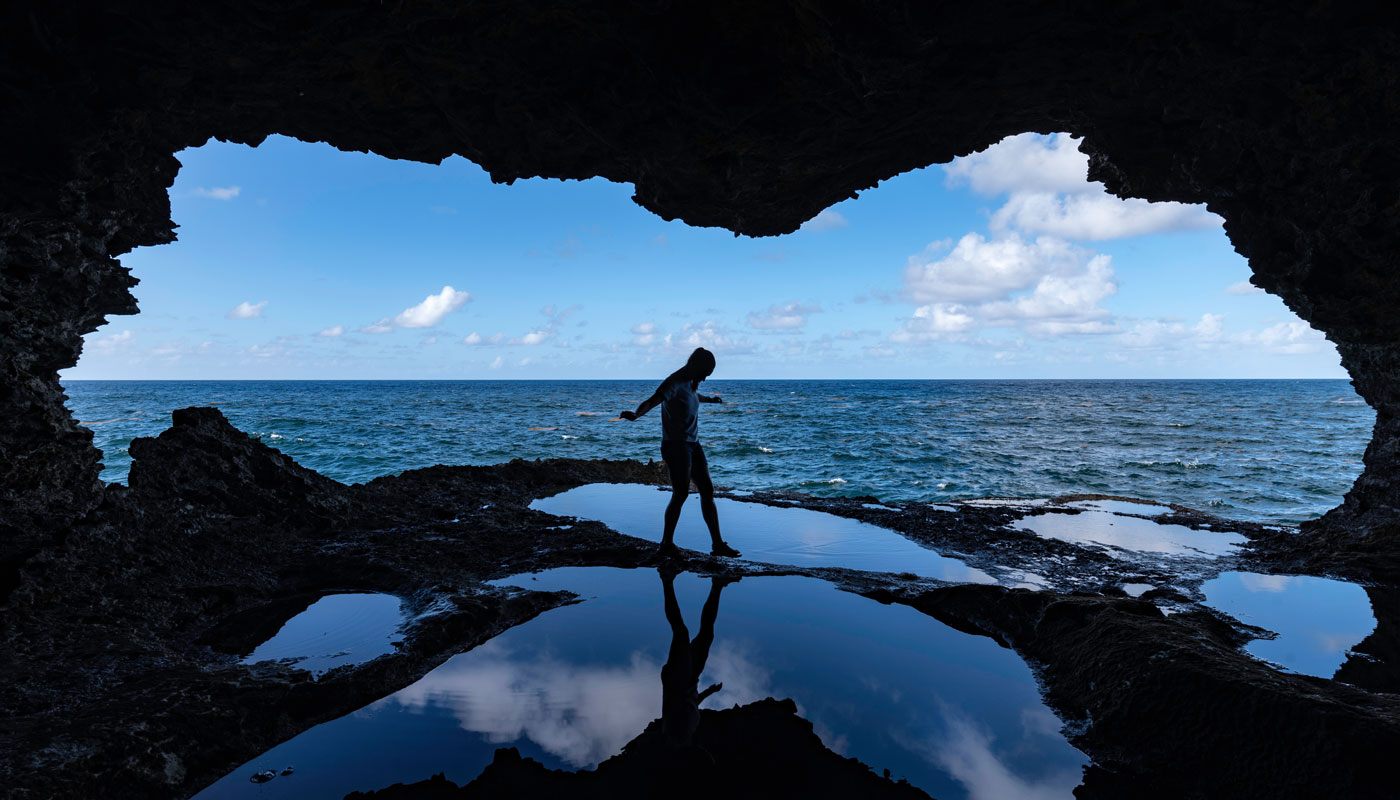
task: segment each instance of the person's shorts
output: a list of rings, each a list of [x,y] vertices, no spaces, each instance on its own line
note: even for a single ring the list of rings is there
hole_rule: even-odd
[[[700,465],[707,468],[706,456],[699,442],[677,441],[662,441],[661,446],[661,455],[669,470],[674,474],[677,469],[683,469],[686,474],[690,473],[694,465]]]

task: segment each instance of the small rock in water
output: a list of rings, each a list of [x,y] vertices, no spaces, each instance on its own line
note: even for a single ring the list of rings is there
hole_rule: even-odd
[[[294,771],[293,767],[289,765],[282,770],[280,774],[283,776],[287,776],[292,775]]]
[[[272,780],[277,777],[277,773],[272,770],[264,770],[255,773],[249,778],[250,782],[258,784],[265,783]]]

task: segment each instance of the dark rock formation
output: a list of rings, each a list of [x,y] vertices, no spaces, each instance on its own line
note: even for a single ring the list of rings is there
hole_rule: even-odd
[[[617,798],[741,798],[818,797],[927,799],[928,795],[909,784],[880,777],[858,760],[837,755],[822,744],[808,721],[798,717],[794,701],[768,699],[722,711],[703,710],[692,748],[678,751],[668,747],[661,732],[661,720],[655,720],[619,754],[601,763],[595,770],[572,772],[547,769],[537,761],[521,757],[516,748],[502,748],[480,776],[460,789],[441,775],[421,782],[348,795],[346,800],[451,800],[470,798],[528,798],[567,797],[582,800],[613,800]]]
[[[484,166],[495,179],[602,176],[635,184],[637,202],[662,216],[758,236],[789,231],[826,206],[909,168],[944,162],[1018,132],[1063,130],[1084,136],[1093,176],[1119,195],[1209,204],[1255,272],[1254,283],[1278,295],[1337,344],[1359,392],[1379,413],[1363,476],[1327,524],[1351,534],[1393,521],[1400,500],[1400,279],[1394,265],[1400,239],[1400,161],[1391,142],[1400,114],[1400,36],[1370,3],[1191,2],[1156,7],[1097,2],[1074,9],[1019,0],[993,4],[845,3],[816,0],[764,3],[412,2],[346,7],[329,1],[204,3],[172,10],[144,3],[19,0],[0,10],[0,153],[0,341],[0,518],[5,526],[0,567],[11,573],[46,537],[100,502],[93,447],[60,405],[55,370],[76,361],[82,336],[109,315],[134,313],[130,277],[114,257],[173,237],[166,190],[179,167],[172,154],[216,137],[255,145],[273,132],[428,163],[458,153]]]
[[[905,603],[959,629],[992,637],[1037,667],[1049,703],[1067,720],[1072,742],[1095,759],[1076,795],[1082,799],[1127,797],[1389,797],[1394,792],[1390,755],[1400,744],[1400,697],[1366,692],[1338,682],[1278,672],[1238,650],[1244,638],[1205,610],[1167,617],[1149,601],[1097,596],[1070,596],[986,586],[958,586],[911,595],[871,592],[876,599]]]
[[[14,575],[0,646],[0,782],[19,797],[185,796],[280,741],[404,687],[449,657],[571,598],[558,593],[515,594],[482,586],[481,581],[548,565],[641,565],[655,547],[587,522],[556,530],[557,518],[527,509],[533,498],[594,481],[656,481],[661,465],[632,462],[519,461],[497,467],[433,468],[348,487],[308,470],[230,426],[216,409],[196,408],[175,412],[175,425],[157,438],[133,441],[132,489],[111,488],[102,504],[58,541],[41,548]],[[287,666],[244,667],[235,662],[318,596],[343,590],[398,594],[416,615],[398,651],[356,668],[335,670],[317,680]]]

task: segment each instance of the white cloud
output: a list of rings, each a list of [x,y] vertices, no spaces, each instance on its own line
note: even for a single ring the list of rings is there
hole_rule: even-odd
[[[1044,137],[1030,133],[1008,137],[982,151],[956,159],[943,167],[947,185],[951,187],[969,186],[976,193],[988,196],[1016,192],[1072,192],[1081,190],[1087,182],[1087,156],[1078,150],[1079,139],[1061,134]]]
[[[661,347],[665,350],[680,353],[687,353],[697,347],[705,347],[717,353],[735,354],[753,352],[752,343],[745,339],[735,337],[729,329],[713,320],[709,320],[699,324],[687,323],[678,333],[668,334],[661,340]]]
[[[1219,218],[1204,212],[1203,207],[1167,202],[1152,203],[1138,198],[1120,199],[1101,189],[1076,194],[1060,195],[1049,193],[1016,193],[991,217],[990,226],[993,230],[1016,229],[1079,240],[1102,240],[1165,232],[1213,227],[1219,225]]]
[[[1051,237],[1042,237],[1027,242],[1014,233],[990,241],[978,233],[968,233],[942,258],[932,258],[944,249],[942,242],[935,242],[920,256],[911,257],[904,274],[905,293],[917,303],[936,302],[966,303],[993,300],[1030,287],[1048,273],[1071,273],[1080,269],[1087,253],[1063,240]]]
[[[916,309],[913,318],[906,321],[904,325],[890,336],[891,341],[906,343],[937,340],[973,329],[977,323],[966,307],[958,304],[929,304]]]
[[[134,339],[134,334],[130,329],[125,331],[96,339],[92,343],[94,350],[102,354],[110,354],[124,349]]]
[[[431,345],[437,343],[437,337],[433,336],[434,337],[429,337],[422,340],[421,344],[426,345]]]
[[[1262,294],[1264,290],[1251,284],[1248,280],[1243,280],[1231,285],[1225,289],[1225,293],[1231,295],[1239,295]]]
[[[241,190],[240,186],[235,185],[227,187],[198,187],[193,190],[192,194],[195,196],[218,200],[230,200],[239,196]]]
[[[374,323],[360,327],[359,331],[363,333],[374,334],[385,334],[391,332],[394,328],[390,318],[386,317]]]
[[[637,346],[648,346],[653,344],[657,338],[658,329],[654,322],[646,321],[633,326],[630,331],[634,336],[632,343]]]
[[[344,327],[341,325],[337,325],[332,327],[324,329],[316,335],[320,337],[327,338],[337,337],[343,335],[344,331]]]
[[[1223,315],[1206,313],[1193,325],[1163,320],[1140,320],[1116,339],[1121,347],[1129,349],[1171,351],[1183,348],[1206,349],[1229,348],[1245,353],[1250,352],[1283,355],[1300,355],[1320,352],[1329,346],[1323,334],[1299,320],[1281,322],[1265,328],[1232,334],[1225,332]]]
[[[943,258],[912,257],[905,273],[905,296],[923,304],[889,338],[897,342],[923,342],[961,338],[978,327],[1014,327],[1039,337],[1072,334],[1101,334],[1117,331],[1110,312],[1098,305],[1118,290],[1110,256],[1079,248],[1062,239],[1044,236],[1028,242],[1015,233],[989,240],[976,233],[968,233]],[[931,246],[937,252],[939,242]]]
[[[845,217],[833,209],[826,209],[802,224],[799,229],[806,232],[823,232],[848,227],[849,223]]]
[[[463,338],[462,343],[468,345],[473,346],[480,345],[483,341],[483,337],[475,331]]]
[[[771,305],[763,312],[751,312],[748,317],[748,324],[755,329],[785,329],[800,328],[806,324],[806,315],[821,312],[820,306],[808,305],[793,302],[783,306]]]
[[[1258,348],[1270,353],[1292,355],[1313,353],[1322,350],[1328,344],[1323,334],[1299,320],[1281,322],[1261,330],[1247,332],[1238,336],[1237,341],[1245,346]]]
[[[1100,254],[1092,257],[1082,271],[1069,274],[1049,274],[1041,278],[1031,293],[1012,299],[985,304],[976,310],[989,326],[1021,326],[1034,335],[1093,334],[1113,332],[1117,329],[1110,320],[1111,314],[1098,304],[1118,291],[1109,256]]]
[[[537,329],[529,332],[520,337],[510,340],[510,344],[517,345],[534,346],[542,343],[553,337],[555,331],[548,329]]]
[[[1124,199],[1108,194],[1102,184],[1087,180],[1088,156],[1078,150],[1079,139],[1063,134],[1044,136],[1030,133],[1009,137],[983,151],[955,160],[944,167],[947,186],[967,186],[983,196],[1009,195],[1006,202],[993,216],[990,224],[993,231],[1014,229],[1033,234],[1047,234],[1079,240],[1099,240],[1219,226],[1220,219],[1202,206],[1168,202],[1152,203],[1136,198]]]
[[[439,293],[427,296],[421,303],[406,309],[395,317],[393,321],[395,326],[403,328],[424,328],[436,326],[448,314],[458,309],[471,300],[471,296],[468,292],[458,291],[449,285],[443,287]]]
[[[489,366],[492,369],[498,369],[502,367],[504,363],[504,358],[498,355],[491,363]]]
[[[268,305],[268,301],[265,300],[257,303],[242,302],[225,314],[227,319],[248,319],[261,317],[263,309]]]

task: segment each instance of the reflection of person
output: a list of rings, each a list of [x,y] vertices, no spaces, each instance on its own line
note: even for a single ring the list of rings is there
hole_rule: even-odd
[[[723,403],[722,398],[698,394],[698,385],[715,370],[715,356],[705,348],[696,348],[684,366],[667,377],[653,394],[633,411],[622,411],[621,419],[634,421],[658,405],[662,407],[662,437],[661,452],[670,474],[673,493],[665,511],[663,536],[660,547],[661,555],[675,555],[674,532],[692,480],[700,493],[701,509],[712,540],[711,552],[715,555],[735,557],[741,554],[722,540],[713,494],[713,485],[705,455],[697,436],[699,403]]]
[[[667,745],[679,749],[688,747],[699,724],[699,705],[708,697],[723,688],[721,683],[713,684],[702,691],[697,691],[699,679],[704,669],[714,637],[714,628],[723,587],[738,578],[712,577],[709,595],[703,606],[699,634],[691,639],[678,605],[673,585],[675,571],[663,568],[658,570],[663,586],[665,614],[673,632],[667,661],[660,672],[663,688],[662,729]]]

